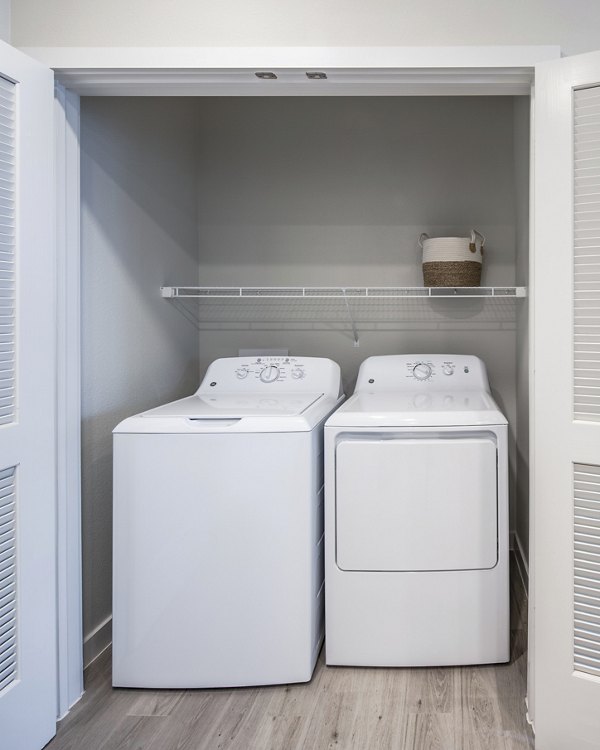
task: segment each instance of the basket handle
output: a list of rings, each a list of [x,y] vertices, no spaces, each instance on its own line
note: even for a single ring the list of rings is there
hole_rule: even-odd
[[[480,248],[481,252],[483,253],[483,250],[486,240],[485,236],[482,233],[475,229],[471,229],[470,242],[470,248],[471,252],[476,252],[476,241],[479,237],[481,241]]]
[[[430,238],[428,234],[426,232],[422,232],[418,239],[418,243],[421,249],[423,249],[423,245],[424,241]]]

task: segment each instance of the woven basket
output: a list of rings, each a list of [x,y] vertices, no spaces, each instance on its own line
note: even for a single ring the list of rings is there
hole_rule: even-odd
[[[450,237],[431,238],[424,232],[419,238],[419,244],[423,251],[423,269],[424,285],[430,287],[475,287],[480,285],[485,237],[476,230],[471,230],[470,238]]]

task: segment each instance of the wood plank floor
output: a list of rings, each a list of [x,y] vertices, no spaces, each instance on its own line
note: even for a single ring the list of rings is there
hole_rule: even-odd
[[[533,736],[525,718],[527,608],[524,589],[513,564],[511,592],[512,659],[508,665],[427,669],[382,669],[326,667],[322,653],[313,678],[309,684],[254,688],[173,691],[115,689],[111,687],[110,652],[106,652],[86,671],[86,691],[82,699],[59,725],[56,737],[47,746],[47,750],[429,750],[514,750],[534,747]]]

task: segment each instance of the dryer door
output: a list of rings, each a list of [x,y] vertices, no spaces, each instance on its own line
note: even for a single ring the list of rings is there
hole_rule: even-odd
[[[497,488],[497,447],[494,435],[489,433],[415,436],[386,439],[349,439],[339,441],[336,450],[336,561],[340,569],[360,571],[414,571],[483,569],[495,567],[498,557]]]

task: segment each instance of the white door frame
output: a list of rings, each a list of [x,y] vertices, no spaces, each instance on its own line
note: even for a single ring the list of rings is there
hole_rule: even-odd
[[[59,622],[59,716],[63,716],[82,694],[81,543],[80,364],[80,273],[79,96],[344,96],[471,95],[530,95],[535,63],[560,57],[560,48],[555,46],[510,47],[237,48],[26,48],[22,50],[55,70],[58,84],[56,89],[58,284],[58,472]],[[278,78],[264,81],[254,75],[262,70],[274,72]],[[309,80],[306,72],[325,72],[328,80]],[[531,363],[534,337],[533,325],[529,343]],[[532,514],[536,500],[532,491],[530,499]]]
[[[57,402],[57,518],[58,676],[57,717],[62,718],[83,693],[83,681],[81,551],[81,421],[80,272],[79,96],[59,85],[55,85],[56,184],[57,286],[56,290]]]

